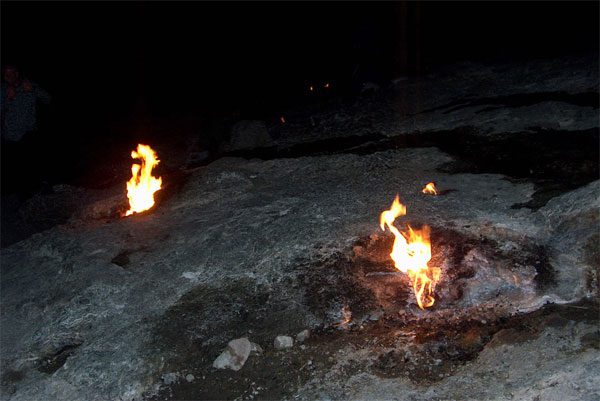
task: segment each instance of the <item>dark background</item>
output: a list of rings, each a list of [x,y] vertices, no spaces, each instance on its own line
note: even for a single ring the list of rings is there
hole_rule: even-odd
[[[554,57],[598,50],[598,2],[469,3],[402,2],[370,3],[279,3],[137,2],[133,3],[91,2],[4,2],[2,6],[2,64],[14,64],[53,95],[52,105],[42,113],[41,129],[50,133],[59,153],[79,153],[82,160],[104,143],[131,142],[144,136],[144,122],[149,116],[175,119],[182,115],[224,116],[229,113],[248,118],[266,118],[290,107],[310,100],[307,91],[309,84],[330,82],[338,95],[352,94],[365,81],[382,82],[401,75],[419,75],[444,65],[463,60],[490,62]],[[57,157],[57,162],[70,163],[75,156]]]

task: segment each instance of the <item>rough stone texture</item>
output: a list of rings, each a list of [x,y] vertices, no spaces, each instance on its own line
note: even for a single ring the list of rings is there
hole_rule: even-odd
[[[466,63],[435,72],[421,79],[408,79],[397,81],[390,87],[379,91],[373,95],[343,101],[333,101],[326,105],[296,113],[287,113],[287,123],[282,127],[269,127],[279,132],[278,147],[285,148],[298,144],[334,137],[361,136],[376,133],[388,136],[417,131],[444,130],[474,125],[487,135],[526,131],[532,127],[557,128],[574,131],[598,126],[598,55],[592,55],[562,60],[524,62],[520,64],[502,64],[490,65]],[[580,95],[588,92],[588,105],[571,104],[574,100],[562,94]],[[317,123],[315,128],[310,123],[311,117]]]
[[[244,120],[238,122],[232,127],[230,140],[228,145],[226,148],[227,151],[234,151],[247,150],[272,146],[274,145],[274,143],[268,132],[266,125],[263,121],[253,120]]]
[[[240,338],[229,342],[226,348],[213,363],[213,367],[220,369],[230,369],[236,371],[240,370],[244,365],[247,359],[254,347],[250,341],[246,338]]]
[[[170,372],[172,373],[167,373],[162,375],[162,379],[165,385],[170,385],[175,383],[180,379],[180,375],[178,373]]]
[[[518,251],[527,242],[547,251],[553,274],[551,282],[542,288],[529,283],[507,308],[506,320],[553,301],[575,311],[592,307],[571,302],[597,302],[599,180],[555,197],[537,211],[513,206],[530,201],[536,189],[533,182],[492,173],[453,172],[443,167],[457,160],[434,147],[403,148],[360,154],[348,153],[267,160],[224,158],[190,171],[183,186],[148,213],[125,218],[108,217],[122,184],[107,192],[104,202],[78,195],[84,211],[59,226],[54,226],[1,250],[0,301],[2,400],[139,400],[156,396],[166,385],[161,377],[170,372],[192,372],[197,380],[171,383],[166,390],[179,391],[180,399],[242,398],[257,391],[266,399],[531,399],[590,400],[598,397],[599,350],[593,346],[598,321],[569,320],[566,325],[541,327],[536,336],[499,335],[490,345],[481,344],[481,352],[432,382],[411,381],[408,370],[392,370],[392,378],[372,370],[383,351],[412,350],[416,336],[398,326],[385,329],[390,316],[371,311],[368,319],[334,327],[311,306],[309,274],[328,261],[346,258],[359,239],[381,234],[377,219],[398,192],[409,210],[406,220],[498,243],[498,249]],[[573,130],[598,126],[598,108],[550,100],[522,106],[479,109],[499,105],[489,98],[519,94],[555,92],[580,93],[598,90],[597,59],[579,59],[503,67],[470,66],[435,75],[417,83],[410,80],[347,104],[335,103],[311,112],[290,113],[277,146],[283,148],[308,141],[374,133],[391,136],[427,129],[477,126],[481,135],[525,129],[538,123]],[[280,354],[269,349],[259,358],[250,358],[236,375],[210,367],[230,338],[249,336],[260,344],[269,344],[278,333],[295,333],[310,327],[311,341]],[[366,329],[396,339],[394,344],[350,344],[347,337]],[[504,272],[489,266],[479,272],[500,289]],[[406,307],[405,313],[423,324],[439,315],[440,311],[419,312]],[[458,303],[457,313],[475,313],[481,294]],[[441,196],[425,196],[419,191],[430,180],[449,192]],[[488,100],[452,111],[451,102],[477,97]],[[483,263],[475,252],[468,254],[473,267]],[[325,276],[332,287],[343,274]],[[525,266],[518,272],[527,278],[533,266]],[[243,356],[253,348],[246,338]],[[357,361],[365,361],[360,373],[355,368]],[[317,127],[311,126],[309,116],[315,116]]]
[[[274,341],[274,348],[277,350],[281,350],[285,349],[290,348],[293,346],[294,342],[292,338],[293,337],[285,336],[277,336]]]
[[[251,352],[255,353],[259,355],[263,353],[264,351],[262,347],[258,344],[251,342]]]
[[[310,330],[306,329],[296,335],[296,341],[300,342],[304,342],[306,340],[310,337]]]
[[[420,386],[401,378],[387,379],[364,373],[358,373],[340,383],[335,377],[350,362],[348,358],[341,357],[325,378],[316,378],[299,391],[297,399],[307,400],[316,399],[387,400],[391,398],[399,400],[423,400],[440,399],[463,400],[482,399],[505,400],[517,399],[522,400],[562,400],[573,401],[580,400],[591,401],[598,398],[600,386],[600,376],[594,373],[600,369],[600,359],[598,351],[580,346],[581,336],[594,331],[593,325],[579,323],[569,328],[546,328],[536,339],[514,344],[491,345],[485,348],[479,355],[477,359],[452,376],[444,377],[434,385]],[[357,355],[356,349],[343,350],[342,355]]]
[[[588,295],[595,289],[590,288],[590,276],[589,261],[586,255],[590,247],[598,249],[600,245],[599,228],[600,214],[600,181],[595,181],[586,186],[571,192],[561,197],[550,200],[547,205],[539,210],[536,217],[546,222],[546,230],[540,233],[548,245],[553,266],[570,266],[570,269],[556,269],[558,285],[554,288],[554,292],[558,297],[566,299]]]

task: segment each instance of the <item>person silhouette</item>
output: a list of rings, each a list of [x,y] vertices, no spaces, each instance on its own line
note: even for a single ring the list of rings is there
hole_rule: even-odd
[[[1,98],[2,180],[3,190],[14,190],[18,192],[28,189],[36,185],[36,181],[42,178],[44,154],[43,142],[39,140],[35,134],[37,130],[37,110],[39,102],[47,104],[51,101],[51,96],[36,84],[28,79],[23,79],[18,69],[13,66],[7,66],[3,68],[1,93]]]

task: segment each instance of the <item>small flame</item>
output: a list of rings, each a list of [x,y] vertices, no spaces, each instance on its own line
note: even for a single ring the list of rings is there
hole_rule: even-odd
[[[434,182],[431,182],[427,184],[426,185],[422,190],[422,193],[434,195],[436,195],[438,194],[437,189]]]
[[[328,89],[330,86],[329,82],[328,84],[327,82],[324,86],[324,88]]]
[[[346,328],[351,321],[352,319],[352,314],[350,308],[346,305],[344,305],[341,311],[341,321],[333,325],[342,328]]]
[[[286,120],[284,116],[281,116],[280,118],[280,122],[283,124],[287,123],[286,122]]]
[[[311,92],[314,91],[314,87],[311,85],[309,88],[309,89]]]
[[[380,220],[380,226],[383,231],[386,225],[395,237],[394,243],[390,255],[397,269],[404,273],[407,273],[412,283],[414,292],[418,305],[422,309],[432,306],[435,301],[433,294],[436,284],[439,280],[442,271],[436,267],[429,267],[428,264],[431,258],[431,247],[429,235],[430,231],[429,227],[425,225],[419,230],[414,229],[407,224],[407,231],[403,232],[399,231],[393,224],[396,218],[407,214],[405,205],[401,204],[397,195],[390,209],[381,213]]]
[[[152,170],[159,162],[153,149],[146,145],[138,144],[137,150],[132,151],[130,156],[134,159],[141,159],[141,165],[134,163],[131,168],[132,173],[132,177],[127,183],[127,189],[130,208],[125,215],[128,216],[134,213],[138,213],[150,209],[154,204],[154,193],[161,189],[162,178],[156,178],[152,176]]]

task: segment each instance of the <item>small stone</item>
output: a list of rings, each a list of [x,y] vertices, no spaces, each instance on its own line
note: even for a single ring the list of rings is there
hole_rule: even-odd
[[[280,335],[276,337],[274,341],[274,345],[275,349],[280,350],[290,348],[293,346],[293,341],[292,337]]]
[[[258,354],[262,354],[264,351],[262,347],[259,344],[251,342],[251,352]]]
[[[191,383],[192,382],[194,381],[195,377],[193,374],[187,374],[185,377],[186,381]]]
[[[383,316],[384,315],[383,311],[379,310],[377,310],[372,312],[371,312],[368,317],[368,319],[372,321],[376,321],[380,320]]]
[[[162,375],[162,379],[165,385],[169,385],[173,384],[177,382],[179,378],[179,374],[177,373],[166,373]]]
[[[243,338],[233,340],[229,342],[225,350],[217,357],[213,363],[213,367],[220,369],[230,369],[237,371],[241,369],[245,363],[252,349],[252,343],[247,338],[243,337]]]
[[[360,257],[362,256],[364,252],[364,248],[361,246],[357,245],[353,247],[353,251],[354,257]]]
[[[296,341],[301,342],[303,342],[310,337],[310,332],[307,328],[296,335]]]

